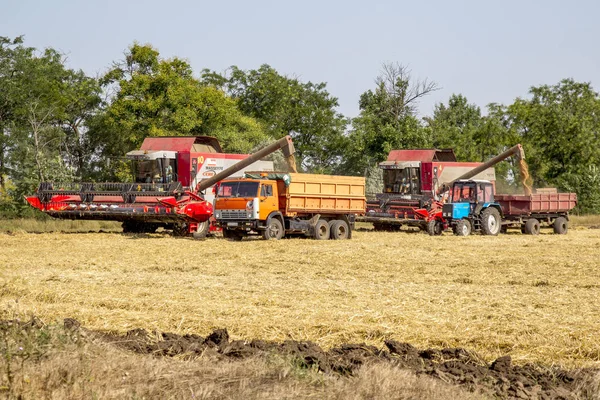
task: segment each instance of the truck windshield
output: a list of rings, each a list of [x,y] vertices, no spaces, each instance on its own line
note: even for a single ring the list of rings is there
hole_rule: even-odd
[[[258,193],[259,183],[255,182],[235,181],[237,182],[224,182],[220,184],[218,193],[218,197],[257,197]]]
[[[476,192],[476,188],[474,184],[466,184],[464,185],[454,185],[453,192],[452,201],[456,203],[459,202],[476,202],[475,196]]]

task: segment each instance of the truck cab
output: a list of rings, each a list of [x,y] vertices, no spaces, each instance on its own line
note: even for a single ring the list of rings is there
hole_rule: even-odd
[[[283,181],[264,179],[240,178],[238,179],[228,179],[221,182],[218,186],[215,199],[215,217],[218,223],[223,229],[224,236],[234,239],[240,239],[249,232],[264,233],[267,228],[267,222],[272,214],[279,211],[279,186]]]
[[[500,232],[502,211],[500,205],[494,201],[494,186],[492,182],[483,180],[458,180],[453,185],[451,195],[451,202],[444,204],[442,210],[442,215],[449,223],[456,235],[463,236],[467,236],[473,231],[479,231],[486,235],[496,235]]]

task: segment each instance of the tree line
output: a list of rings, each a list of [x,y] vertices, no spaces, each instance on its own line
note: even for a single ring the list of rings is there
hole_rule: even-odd
[[[139,147],[147,136],[208,135],[218,137],[225,151],[246,153],[286,134],[293,135],[299,169],[312,172],[377,177],[377,163],[385,160],[390,150],[409,148],[453,148],[460,161],[484,161],[518,143],[523,144],[535,187],[551,186],[578,193],[580,213],[600,213],[600,96],[589,83],[565,79],[555,84],[530,87],[527,98],[517,98],[509,105],[491,103],[483,111],[461,94],[453,94],[447,101],[436,105],[431,116],[419,117],[418,100],[439,89],[437,82],[414,79],[409,69],[398,63],[385,63],[372,86],[359,97],[359,116],[350,119],[337,111],[338,99],[327,91],[326,83],[305,82],[296,77],[283,75],[267,64],[252,70],[243,70],[233,65],[225,73],[205,69],[196,74],[185,60],[177,58],[164,59],[153,46],[135,43],[102,76],[94,77],[67,66],[64,55],[53,49],[39,50],[25,45],[23,38],[0,37],[0,212],[4,215],[23,215],[28,212],[22,200],[23,195],[33,193],[40,181],[123,181],[131,179],[128,165],[123,159],[125,152]],[[510,160],[497,166],[498,186],[506,190],[517,190],[519,167]]]

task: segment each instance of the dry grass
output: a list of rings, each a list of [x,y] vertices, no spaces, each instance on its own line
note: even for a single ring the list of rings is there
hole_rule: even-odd
[[[48,232],[89,232],[93,231],[116,232],[121,232],[121,223],[110,221],[91,221],[69,220],[46,219],[40,220],[31,218],[11,219],[4,219],[0,218],[0,232],[8,233],[17,232],[41,233]]]
[[[269,242],[257,240],[234,242],[216,239],[196,241],[159,235],[128,236],[119,234],[26,234],[0,235],[0,307],[22,314],[35,314],[47,322],[71,316],[88,328],[121,332],[138,327],[173,332],[207,334],[214,328],[226,327],[234,338],[245,338],[313,340],[325,348],[345,342],[365,342],[379,346],[388,338],[409,342],[419,347],[458,346],[474,350],[489,360],[509,353],[517,363],[534,362],[569,367],[600,366],[600,268],[600,230],[575,228],[565,236],[543,234],[537,237],[513,234],[491,237],[475,236],[464,238],[447,235],[433,238],[424,234],[356,232],[353,241],[319,241],[298,239]]]
[[[573,226],[585,226],[590,227],[588,226],[600,227],[600,215],[572,215],[569,217],[570,221]]]
[[[435,399],[446,398],[479,399],[483,397],[423,376],[419,377],[410,372],[388,365],[378,364],[364,366],[354,377],[328,376],[309,369],[299,368],[293,359],[275,355],[234,361],[219,359],[214,355],[205,354],[195,359],[156,358],[149,355],[137,355],[125,352],[89,337],[81,337],[55,326],[25,333],[19,330],[4,332],[0,336],[14,346],[11,363],[0,364],[0,394],[12,398],[80,399],[85,398],[112,399],[244,399],[416,399]]]

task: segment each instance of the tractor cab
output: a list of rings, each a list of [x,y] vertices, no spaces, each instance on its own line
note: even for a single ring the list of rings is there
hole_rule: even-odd
[[[501,209],[494,199],[494,186],[492,182],[483,180],[459,180],[453,183],[451,195],[451,202],[444,204],[442,210],[442,217],[447,220],[452,227],[455,234],[467,236],[471,231],[481,231],[485,234],[491,235],[495,235],[499,232],[501,223]]]
[[[135,178],[135,183],[164,183],[166,184],[177,181],[177,152],[173,151],[134,150],[126,154],[127,159],[131,160],[133,174]]]

